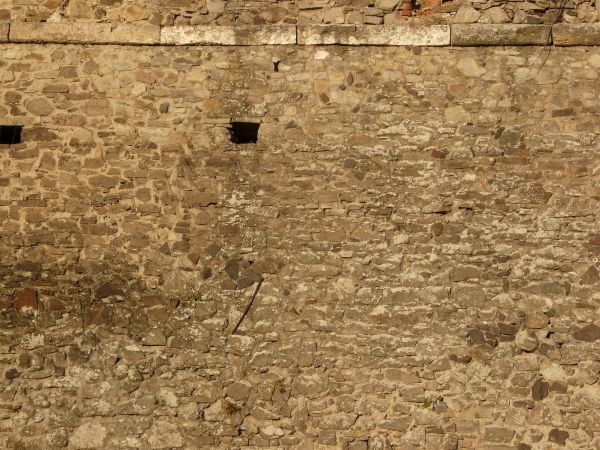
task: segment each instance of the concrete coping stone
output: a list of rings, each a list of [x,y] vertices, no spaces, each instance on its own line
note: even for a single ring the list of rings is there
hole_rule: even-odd
[[[557,24],[553,26],[553,41],[556,46],[596,46],[600,45],[600,24],[596,23],[591,24]]]
[[[298,25],[298,45],[349,45],[353,46],[364,45],[387,46],[450,46],[450,26],[444,25],[413,26],[409,25],[379,25],[375,26],[363,25]]]
[[[600,46],[600,24],[560,24],[552,25],[506,24],[401,25],[310,25],[186,26],[161,27],[150,24],[121,24],[52,22],[36,23],[15,21],[11,22],[0,22],[0,42],[25,43],[148,45],[202,45],[225,46],[294,45],[398,46],[517,46],[530,45],[585,46]]]
[[[224,26],[175,26],[162,28],[161,32],[160,43],[164,45],[236,45],[240,46],[267,45],[296,45],[296,26],[236,26],[232,27]]]
[[[138,25],[130,24],[82,23],[63,23],[57,22],[47,23],[18,22],[14,21],[10,24],[9,41],[17,43],[53,43],[76,44],[110,44],[133,45],[151,45],[160,43],[160,27],[149,24]]]
[[[452,26],[451,31],[452,38],[450,43],[454,46],[511,46],[534,45],[549,45],[552,41],[552,28],[548,25],[530,25],[526,24],[522,25],[510,24],[473,24],[461,25],[457,24]]]

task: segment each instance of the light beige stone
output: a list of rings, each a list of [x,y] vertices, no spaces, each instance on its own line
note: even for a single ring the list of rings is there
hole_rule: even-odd
[[[91,422],[87,422],[78,427],[71,436],[69,440],[70,447],[77,449],[102,448],[107,434],[107,430],[105,426],[98,423]]]
[[[149,432],[149,436],[148,440],[151,448],[154,449],[179,448],[184,445],[185,441],[176,425],[165,419],[157,419],[153,424]]]
[[[224,12],[225,10],[226,2],[222,0],[207,0],[206,4],[207,6],[208,12],[214,14],[220,14]]]
[[[237,27],[205,26],[177,26],[175,27],[166,27],[161,30],[161,43],[167,45],[240,45],[244,46],[259,45],[290,45],[296,43],[296,29],[292,26],[241,26]]]
[[[88,1],[80,0],[70,0],[67,5],[67,14],[69,18],[82,19],[91,19],[95,16],[92,8]]]
[[[506,23],[510,22],[510,19],[506,12],[504,8],[500,6],[496,7],[493,7],[489,9],[484,11],[484,18],[489,20],[492,23]]]
[[[50,102],[44,98],[38,97],[40,98],[35,98],[26,103],[26,109],[31,113],[38,116],[46,116],[52,113],[54,108]]]
[[[347,45],[418,46],[442,46],[450,44],[450,26],[442,25],[420,26],[403,25],[361,26],[298,26],[298,45],[330,45],[334,44]]]
[[[479,11],[472,7],[470,3],[466,2],[461,5],[458,10],[452,21],[454,23],[474,23],[478,21],[482,14]]]
[[[401,0],[376,0],[375,5],[375,7],[380,9],[384,11],[391,11],[397,6],[400,1]]]
[[[163,333],[160,329],[155,329],[147,332],[145,336],[142,339],[142,344],[149,346],[162,346],[166,344],[166,338]]]
[[[596,68],[600,68],[600,54],[596,54],[589,57],[589,63],[592,67]]]
[[[115,25],[102,23],[41,23],[13,22],[10,27],[9,38],[11,42],[68,43],[113,44],[158,44],[160,40],[160,27],[148,24],[119,24]]]
[[[486,69],[481,66],[474,58],[466,57],[468,58],[461,58],[458,62],[456,66],[459,71],[464,75],[468,77],[479,77],[486,73]]]

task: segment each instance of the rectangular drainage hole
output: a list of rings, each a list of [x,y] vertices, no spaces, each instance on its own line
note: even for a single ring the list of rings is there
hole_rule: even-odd
[[[256,143],[258,140],[258,132],[260,125],[259,123],[247,122],[231,122],[229,132],[230,130],[230,139],[232,143],[239,144]]]
[[[0,125],[0,144],[6,144],[10,145],[17,144],[21,143],[21,134],[23,126],[15,125]]]

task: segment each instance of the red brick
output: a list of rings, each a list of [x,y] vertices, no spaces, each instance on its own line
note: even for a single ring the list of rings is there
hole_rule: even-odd
[[[14,307],[17,309],[31,308],[32,309],[38,309],[39,306],[37,292],[29,288],[25,288],[18,293],[15,298]]]

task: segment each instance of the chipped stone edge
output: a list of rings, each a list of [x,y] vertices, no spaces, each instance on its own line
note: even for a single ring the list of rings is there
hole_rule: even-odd
[[[225,46],[296,45],[309,46],[318,45],[367,46],[433,46],[442,47],[451,46],[460,47],[491,46],[538,46],[545,45],[568,46],[600,46],[600,24],[559,24],[553,25],[497,24],[407,25],[273,25],[259,26],[255,25],[241,26],[183,26],[163,27],[147,24],[67,23],[63,22],[41,23],[15,22],[0,22],[0,43],[12,43],[118,45],[160,45],[167,46],[200,45]]]

